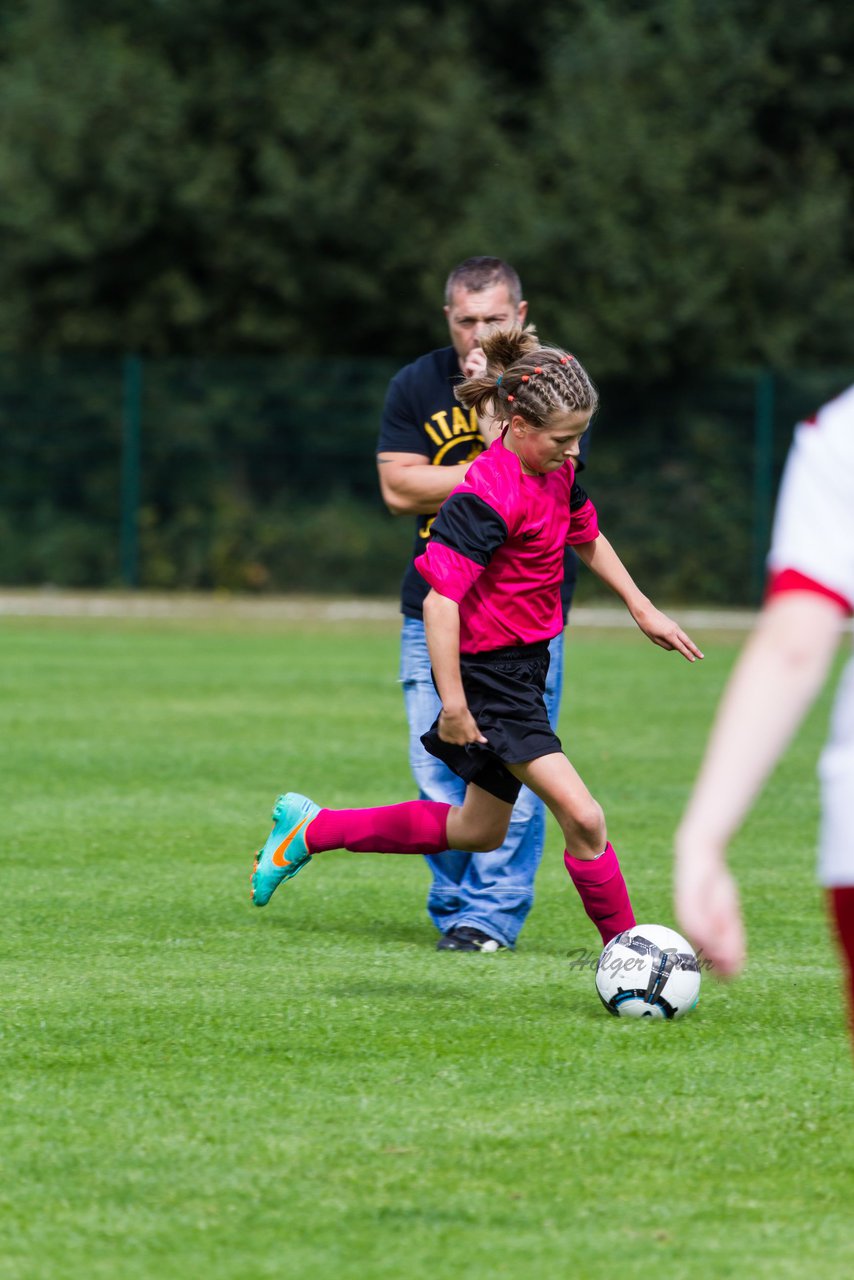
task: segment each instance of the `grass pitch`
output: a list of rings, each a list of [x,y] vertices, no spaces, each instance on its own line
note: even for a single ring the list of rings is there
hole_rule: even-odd
[[[812,871],[817,807],[814,761],[826,727],[826,695],[781,767],[733,852],[746,900],[752,959],[744,979],[726,988],[705,977],[698,1010],[677,1025],[618,1022],[600,1008],[592,981],[598,941],[565,875],[552,822],[534,909],[514,955],[439,955],[424,907],[428,873],[421,859],[333,853],[319,857],[261,912],[248,905],[251,852],[267,835],[270,804],[281,789],[296,788],[331,806],[389,803],[411,797],[394,624],[4,620],[0,637],[3,927],[0,933],[0,1279],[5,1280],[243,1280],[262,1276],[334,1280],[556,1280],[845,1278],[853,1274],[852,1063],[845,1035],[838,973]],[[569,753],[605,809],[640,919],[670,923],[670,843],[715,702],[739,639],[698,634],[708,658],[694,669],[631,632],[576,632],[570,636],[562,732]]]

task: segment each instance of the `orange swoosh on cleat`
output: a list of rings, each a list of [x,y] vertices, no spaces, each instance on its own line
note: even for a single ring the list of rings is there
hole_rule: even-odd
[[[295,837],[300,831],[309,821],[308,816],[289,833],[272,854],[271,860],[275,866],[284,868],[291,865],[291,861],[283,857],[285,851]]]

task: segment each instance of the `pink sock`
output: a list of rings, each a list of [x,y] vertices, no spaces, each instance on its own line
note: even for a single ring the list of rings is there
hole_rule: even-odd
[[[604,944],[608,943],[613,937],[636,923],[625,883],[614,848],[608,843],[602,855],[592,860],[585,860],[572,857],[567,850],[564,855],[565,865],[580,896],[586,912],[599,930]]]
[[[339,849],[361,852],[416,854],[434,854],[448,849],[446,830],[450,804],[418,800],[382,807],[335,811],[323,808],[312,821],[306,831],[306,843],[311,853]]]

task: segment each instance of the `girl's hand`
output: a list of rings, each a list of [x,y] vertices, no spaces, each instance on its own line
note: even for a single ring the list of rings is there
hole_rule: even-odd
[[[681,629],[677,623],[655,607],[651,605],[634,614],[635,620],[640,629],[656,644],[665,649],[677,651],[690,662],[703,658],[704,654],[688,635]]]
[[[737,888],[723,858],[705,848],[702,839],[692,840],[680,836],[677,840],[677,855],[675,885],[675,907],[678,924],[700,954],[700,958],[711,962],[720,976],[727,978],[737,975],[743,967],[745,960],[745,935]]]
[[[440,712],[438,728],[439,736],[442,741],[462,746],[472,743],[486,744],[487,740],[481,733],[467,706],[457,711],[449,712],[444,709]]]

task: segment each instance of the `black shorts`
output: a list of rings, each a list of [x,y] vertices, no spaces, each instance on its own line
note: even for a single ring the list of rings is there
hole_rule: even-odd
[[[544,693],[550,658],[548,643],[543,641],[531,645],[498,649],[476,654],[460,654],[461,675],[468,706],[488,745],[474,743],[462,746],[441,741],[438,731],[438,719],[420,739],[424,747],[467,783],[473,783],[507,803],[515,803],[522,785],[507,768],[506,764],[520,764],[562,750],[561,742],[550,725],[544,701]]]

